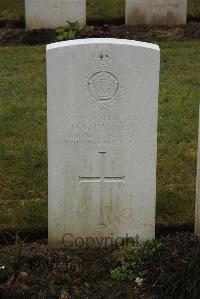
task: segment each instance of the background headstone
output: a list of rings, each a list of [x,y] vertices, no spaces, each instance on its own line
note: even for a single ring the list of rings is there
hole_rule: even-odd
[[[85,39],[52,44],[47,46],[48,125],[49,185],[49,245],[54,246],[63,246],[63,235],[66,244],[77,245],[75,241],[85,244],[83,240],[90,238],[90,244],[105,246],[105,240],[113,240],[119,237],[134,237],[138,235],[142,240],[154,238],[155,232],[156,167],[157,145],[157,121],[160,48],[156,45],[133,41],[112,39]]]
[[[125,18],[126,20],[126,25],[170,25],[168,26],[185,24],[187,15],[187,0],[130,0],[126,0],[126,10],[125,8],[126,14]]]
[[[29,29],[52,28],[55,28],[66,25],[67,20],[73,22],[78,21],[80,25],[85,25],[86,21],[86,0],[25,0],[25,8],[26,28]]]
[[[195,232],[196,234],[200,234],[200,107],[199,110],[199,123],[198,140],[198,144],[197,161],[197,170],[196,187],[196,195],[195,212]]]

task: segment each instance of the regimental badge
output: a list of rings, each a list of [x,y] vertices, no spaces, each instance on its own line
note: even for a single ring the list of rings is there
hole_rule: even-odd
[[[81,98],[86,101],[90,103],[94,108],[99,109],[107,109],[112,106],[121,100],[122,92],[124,89],[120,75],[120,68],[116,60],[112,54],[106,51],[102,51],[96,55],[95,59],[84,80],[83,86],[81,92]]]

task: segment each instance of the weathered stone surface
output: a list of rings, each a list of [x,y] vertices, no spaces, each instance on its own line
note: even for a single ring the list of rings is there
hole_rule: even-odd
[[[77,21],[82,25],[85,25],[86,21],[86,0],[25,0],[25,8],[26,28],[29,29],[52,28],[55,28],[66,25],[67,20],[72,22]]]
[[[200,107],[199,110],[199,123],[198,140],[198,144],[197,161],[197,170],[196,187],[196,195],[195,212],[195,232],[196,234],[200,234]]]
[[[49,186],[49,245],[54,246],[63,246],[63,238],[66,245],[94,245],[105,246],[117,238],[138,235],[142,240],[154,238],[155,230],[156,167],[157,137],[157,120],[159,77],[159,47],[155,45],[133,41],[112,39],[85,39],[52,44],[47,46],[48,125]]]
[[[147,0],[126,0],[126,25],[170,25],[168,26],[186,24],[187,8],[187,0],[151,0],[153,1]]]

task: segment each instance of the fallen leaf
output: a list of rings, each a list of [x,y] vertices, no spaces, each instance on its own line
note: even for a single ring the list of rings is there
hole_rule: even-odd
[[[25,278],[29,276],[29,273],[27,272],[20,272],[19,275],[20,278]]]

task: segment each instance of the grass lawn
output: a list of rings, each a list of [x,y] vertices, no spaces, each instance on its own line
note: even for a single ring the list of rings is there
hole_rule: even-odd
[[[45,71],[45,46],[17,46],[0,48],[0,121],[1,126],[0,143],[0,206],[0,229],[14,228],[25,229],[39,227],[47,227],[47,154],[46,131],[46,94]],[[199,78],[200,70],[200,41],[192,42],[161,42],[161,68],[159,108],[158,149],[157,200],[157,224],[171,225],[190,224],[194,222],[194,213],[196,162],[198,119],[198,108],[200,93]]]
[[[125,0],[87,0],[87,16],[88,20],[95,21],[106,21],[104,22],[111,20],[123,19],[125,15]],[[120,22],[123,23],[123,22],[124,21]]]
[[[95,19],[99,21],[100,20],[120,19],[124,17],[125,5],[125,0],[87,0],[87,16],[90,21]],[[9,21],[14,21],[18,22],[24,19],[24,0],[0,0],[0,22]],[[188,15],[193,16],[200,16],[200,0],[188,0]]]
[[[10,21],[11,22],[16,22],[23,21],[24,19],[24,0],[0,0],[0,22]]]
[[[7,225],[12,226],[13,223],[20,226],[29,225],[46,225],[47,189],[47,169],[46,146],[46,99],[45,76],[45,56],[44,47],[10,47],[10,48],[0,48],[0,100],[0,121],[1,125],[0,150],[0,167],[1,171],[0,176],[0,199],[1,203],[0,218],[1,225]]]
[[[183,43],[179,42],[161,43],[161,67],[160,86],[159,109],[158,146],[158,174],[157,178],[158,182],[157,195],[157,223],[162,224],[178,224],[191,223],[194,218],[195,185],[196,175],[196,153],[198,125],[198,109],[200,93],[200,87],[199,83],[200,77],[200,41],[196,42],[191,42]]]

